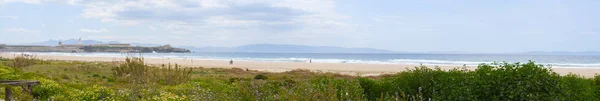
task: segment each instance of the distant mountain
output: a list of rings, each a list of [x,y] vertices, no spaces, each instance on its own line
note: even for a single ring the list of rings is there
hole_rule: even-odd
[[[526,52],[521,54],[525,54],[542,55],[600,55],[600,51],[587,51],[577,52],[561,51],[554,51],[550,52],[542,51],[534,51],[530,52]]]
[[[472,52],[456,51],[429,51],[427,52],[416,52],[414,53],[427,54],[487,54],[485,53],[480,53]]]
[[[63,41],[61,42],[64,44],[78,44],[78,39],[70,39],[66,40],[50,40],[42,42],[26,44],[27,45],[35,45],[52,46],[57,46],[59,42]],[[94,40],[82,40],[82,44],[86,45],[97,44],[115,44],[122,43],[117,41],[112,41],[106,42]],[[130,44],[133,46],[142,46],[147,47],[160,46],[162,46],[158,44],[154,44],[138,43],[127,43]]]
[[[273,44],[249,44],[251,45],[246,45],[234,47],[183,47],[190,49],[195,52],[241,52],[264,53],[398,53],[394,51],[376,49],[368,48],[346,48],[342,47],[324,46],[313,46],[295,45]]]

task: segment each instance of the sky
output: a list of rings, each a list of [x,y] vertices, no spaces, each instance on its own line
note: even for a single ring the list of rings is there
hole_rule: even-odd
[[[0,0],[0,43],[11,44],[33,43],[49,40],[64,40],[81,38],[87,40],[116,41],[127,43],[171,44],[177,46],[223,46],[230,47],[249,44],[284,44],[373,48],[407,52],[462,52],[485,53],[504,53],[538,51],[600,51],[600,0]]]

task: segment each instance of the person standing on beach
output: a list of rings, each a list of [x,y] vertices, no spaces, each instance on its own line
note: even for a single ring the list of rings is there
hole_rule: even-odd
[[[233,65],[233,61],[234,60],[230,59],[229,64],[232,65]]]

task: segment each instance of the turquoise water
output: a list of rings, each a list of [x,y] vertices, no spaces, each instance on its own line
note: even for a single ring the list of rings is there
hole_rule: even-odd
[[[146,58],[174,58],[216,60],[227,60],[231,59],[235,60],[252,61],[292,62],[307,62],[312,58],[312,62],[321,63],[353,63],[376,64],[414,64],[437,65],[477,65],[482,63],[503,62],[501,61],[512,62],[526,62],[531,60],[541,64],[551,65],[554,67],[572,67],[595,68],[600,68],[600,55],[527,55],[505,54],[346,54],[342,53],[338,54],[326,53],[147,53],[142,55]],[[140,55],[138,54],[108,53],[32,53],[35,54],[62,55],[72,56],[121,57],[132,55]]]

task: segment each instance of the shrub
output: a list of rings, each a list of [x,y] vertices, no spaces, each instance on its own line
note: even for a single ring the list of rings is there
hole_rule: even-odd
[[[477,98],[479,100],[553,100],[558,98],[561,93],[560,86],[560,76],[553,72],[549,68],[545,68],[541,65],[536,65],[530,61],[529,63],[523,64],[518,63],[512,64],[507,63],[493,64],[497,66],[484,65],[480,65],[476,71],[474,77],[475,85],[470,85],[475,88],[473,88],[474,93],[478,95]]]
[[[105,87],[97,85],[93,85],[90,87],[88,87],[74,95],[73,99],[76,99],[82,101],[96,101],[105,100],[111,96],[115,96],[111,94],[115,93],[111,90]]]
[[[17,68],[21,68],[29,66],[36,64],[36,63],[42,61],[34,58],[36,57],[29,55],[20,55],[16,57],[11,60],[7,65],[11,67]]]
[[[593,83],[594,85],[592,86],[593,90],[593,95],[596,99],[600,100],[600,75],[596,75],[593,79]]]
[[[558,97],[562,100],[579,101],[588,100],[590,96],[596,96],[594,93],[594,82],[592,79],[588,79],[582,78],[577,75],[573,74],[568,74],[568,75],[561,77],[560,90],[561,91],[563,96]]]
[[[9,59],[7,58],[1,57],[0,55],[0,61],[9,61]]]
[[[14,80],[22,77],[21,76],[18,72],[20,72],[14,68],[12,68],[0,65],[0,80]]]
[[[560,76],[548,68],[541,65],[537,65],[530,61],[524,64],[517,63],[513,64],[505,63],[496,63],[489,65],[485,64],[479,65],[477,69],[473,71],[469,71],[465,69],[456,69],[445,71],[438,69],[433,69],[422,66],[414,69],[398,73],[389,77],[384,77],[378,80],[363,78],[358,79],[365,95],[368,100],[389,100],[393,99],[414,100],[598,100],[598,80],[588,79],[573,75]],[[596,75],[596,79],[600,78]]]
[[[126,63],[122,64],[119,66],[112,69],[114,74],[113,73],[114,76],[123,78],[125,80],[130,81],[136,83],[147,83],[149,79],[149,66],[146,66],[143,61],[143,58],[132,57],[128,57],[125,62]]]
[[[268,77],[262,74],[259,74],[255,76],[254,79],[260,80],[264,80],[268,79]]]
[[[163,84],[169,85],[173,85],[180,84],[186,82],[190,79],[192,71],[192,68],[187,69],[185,68],[181,68],[179,65],[175,64],[174,68],[169,64],[167,68],[163,67],[164,68],[156,68],[150,69],[156,71],[154,76],[158,77],[160,81],[162,81]]]
[[[72,79],[66,74],[61,74],[61,78],[64,79]]]
[[[132,82],[136,84],[157,83],[169,85],[174,85],[183,83],[189,81],[192,69],[181,68],[176,63],[174,68],[169,64],[167,68],[163,67],[163,68],[156,67],[145,65],[143,58],[133,57],[128,57],[124,63],[119,66],[112,69],[114,74],[113,75],[120,78],[124,81]]]
[[[67,92],[67,88],[63,87],[58,83],[52,80],[43,78],[38,78],[35,80],[39,80],[41,84],[40,85],[34,86],[33,90],[32,95],[38,99],[48,99],[54,96],[59,96]]]
[[[114,78],[107,78],[107,82],[115,82],[117,80]]]

